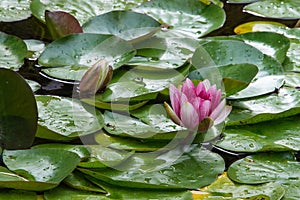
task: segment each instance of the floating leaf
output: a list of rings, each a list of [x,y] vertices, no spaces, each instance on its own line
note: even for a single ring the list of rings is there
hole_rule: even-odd
[[[2,0],[0,3],[0,21],[3,22],[7,22],[23,20],[29,18],[31,14],[30,7],[29,9],[30,0],[18,1],[20,0]]]
[[[129,102],[150,100],[156,98],[157,93],[169,87],[170,83],[174,84],[178,84],[182,82],[185,77],[187,76],[190,65],[188,64],[176,70],[144,70],[137,67],[132,68],[128,70],[119,70],[115,71],[114,75],[111,81],[104,92],[95,96],[96,101],[105,102],[117,102],[129,103]]]
[[[243,89],[245,89],[256,75],[258,71],[258,69],[256,65],[244,63],[245,64],[232,64],[218,67],[214,70],[218,72],[220,77],[222,78],[225,90],[227,96],[234,94]],[[202,69],[198,69],[200,70],[195,70],[190,73],[189,76],[190,79],[199,80],[205,79],[202,76]]]
[[[188,37],[197,38],[205,35],[221,27],[225,20],[225,15],[224,11],[220,7],[213,4],[207,5],[199,1],[195,0],[190,0],[186,1],[176,0],[163,1],[157,0],[153,0],[140,5],[132,10],[139,12],[144,13],[156,19],[163,24],[167,24],[166,30],[163,29],[163,32],[159,33],[160,36],[165,37]]]
[[[199,191],[202,191],[209,192],[209,197],[210,198],[203,198],[206,199],[215,199],[212,197],[230,197],[230,199],[260,199],[279,200],[282,198],[285,193],[285,191],[283,187],[279,184],[275,183],[269,183],[257,185],[253,185],[239,184],[234,182],[228,178],[227,173],[223,173],[223,174],[219,176],[217,180],[210,185]]]
[[[36,96],[37,103],[39,112],[39,117],[37,135],[38,137],[51,139],[54,140],[69,140],[81,136],[97,132],[103,127],[103,121],[102,114],[97,110],[92,107],[87,106],[82,104],[79,100],[64,97],[52,96]]]
[[[299,119],[299,116],[293,116],[293,117],[281,119],[250,125],[231,127],[226,128],[224,132],[223,131],[224,137],[220,140],[215,142],[217,146],[227,150],[238,152],[249,152],[272,151],[287,151],[291,150],[298,151],[300,150],[300,138],[299,133],[300,127],[298,123]]]
[[[84,177],[84,175],[77,171],[74,171],[65,178],[63,182],[67,185],[75,189],[80,190],[95,192],[105,193],[107,192],[98,186],[92,183]]]
[[[23,63],[23,59],[26,57],[27,53],[27,49],[26,45],[20,38],[2,33],[0,33],[0,68],[6,68],[14,70],[16,70],[21,67]]]
[[[284,82],[284,76],[282,75],[272,75],[268,76],[262,77],[256,80],[255,80],[251,83],[251,87],[248,87],[241,91],[231,96],[228,98],[235,99],[249,98],[263,95],[270,93],[276,92],[277,90],[283,86]]]
[[[84,0],[70,1],[66,2],[65,0],[54,0],[50,1],[32,0],[30,6],[33,15],[39,19],[39,20],[44,21],[44,16],[45,10],[58,10],[67,12],[71,14],[82,24],[86,22],[91,18],[98,15],[112,10],[116,10],[129,9],[143,2],[143,0],[128,0],[125,2],[121,0],[114,0],[110,1],[102,0]]]
[[[13,71],[6,69],[0,68],[0,94],[1,98],[0,105],[0,139],[1,147],[8,149],[16,149],[29,148],[32,144],[34,140],[36,132],[37,126],[37,107],[34,96],[30,87],[26,82],[20,75]]]
[[[104,132],[102,132],[95,135],[95,141],[98,143],[114,149],[118,149],[128,151],[137,151],[141,152],[150,151],[154,151],[158,150],[163,147],[165,148],[167,144],[164,142],[154,141],[156,142],[151,141],[137,140],[138,139],[119,137],[107,134]]]
[[[0,195],[0,199],[11,200],[21,199],[24,200],[37,200],[37,194],[34,192],[25,191],[15,190],[1,190]]]
[[[232,64],[238,64],[247,63],[255,65],[259,68],[258,77],[263,76],[270,74],[282,74],[282,66],[275,60],[270,57],[265,55],[260,51],[253,47],[243,42],[235,40],[218,40],[216,41],[211,41],[204,44],[202,46],[207,53],[207,55],[202,55],[201,57],[202,52],[200,51],[198,52],[196,51],[192,59],[192,62],[195,67],[201,69],[201,68],[218,66],[222,66]],[[207,62],[207,59],[212,59],[213,62]],[[212,58],[206,58],[206,56],[210,56]]]
[[[132,151],[128,152],[126,151],[122,151],[114,149],[107,147],[105,143],[101,143],[103,144],[95,145],[89,145],[88,147],[91,154],[90,158],[86,161],[85,162],[81,162],[78,166],[86,168],[105,168],[106,166],[110,167],[114,167],[120,164],[130,158],[134,152]]]
[[[90,151],[88,147],[81,145],[64,144],[56,143],[48,143],[46,144],[41,144],[33,146],[32,148],[45,148],[66,150],[77,154],[80,158],[81,160],[85,160],[89,158],[90,156]]]
[[[300,95],[299,91],[289,88],[284,88],[279,89],[278,93],[272,94],[253,99],[244,100],[236,101],[232,104],[234,108],[229,116],[229,120],[227,125],[235,125],[250,124],[286,117],[298,114],[300,112],[299,105],[299,95]]]
[[[151,37],[140,42],[134,43],[134,48],[137,49],[137,56],[130,60],[127,64],[129,65],[138,66],[141,68],[151,70],[155,70],[155,68],[164,69],[175,69],[181,67],[192,55],[195,50],[199,45],[199,43],[197,40],[188,38],[165,38]]]
[[[107,60],[112,66],[115,69],[119,67],[125,63],[135,55],[135,51],[130,43],[126,41],[115,36],[108,35],[104,35],[88,33],[81,34],[75,34],[64,37],[57,40],[48,45],[39,58],[39,64],[44,66],[51,67],[42,71],[51,76],[62,79],[80,80],[89,67],[90,67],[100,60],[103,59]]]
[[[281,34],[276,33],[264,32],[251,32],[253,33],[248,33],[235,36],[242,39],[245,43],[255,47],[265,54],[271,56],[281,63],[285,60],[286,55],[287,51],[289,48],[290,43],[289,39]]]
[[[77,33],[82,33],[83,31],[79,23],[75,17],[68,13],[61,11],[45,11],[45,18],[47,27],[52,35],[52,39],[55,40],[70,34]]]
[[[262,17],[274,18],[287,19],[299,19],[300,17],[300,11],[299,6],[300,8],[300,3],[299,1],[289,0],[280,1],[276,0],[263,0],[245,6],[243,10],[251,14]]]
[[[79,162],[79,157],[74,153],[62,150],[52,149],[32,149],[30,150],[17,150],[11,151],[5,150],[3,153],[3,160],[6,166],[12,171],[28,179],[30,182],[24,183],[27,181],[20,182],[18,186],[17,183],[11,185],[9,184],[5,187],[21,189],[27,189],[34,190],[38,191],[52,188],[56,186],[70,173],[74,170],[76,166]]]
[[[200,148],[196,145],[191,147],[188,152],[184,154],[178,159],[172,163],[166,163],[167,166],[159,170],[143,170],[140,166],[153,161],[143,154],[132,157],[128,163],[121,166],[124,171],[122,171],[111,169],[104,169],[94,170],[80,169],[80,171],[95,178],[114,185],[138,188],[179,188],[177,189],[183,188],[196,189],[211,183],[215,180],[216,176],[224,170],[224,161],[220,156]]]
[[[160,23],[151,17],[147,16],[147,15],[130,11],[111,11],[98,16],[93,18],[82,26],[85,33],[89,33],[108,34],[115,35],[123,39],[128,40],[133,40],[145,36],[153,34],[160,29]]]
[[[94,199],[101,200],[125,199],[140,200],[159,199],[163,198],[165,200],[191,200],[193,199],[190,192],[183,191],[157,190],[138,190],[140,189],[129,190],[126,188],[112,186],[108,186],[105,184],[107,190],[109,187],[110,194],[100,194],[77,190],[72,189],[65,186],[61,186],[49,191],[46,191],[44,196],[48,200],[58,200],[56,199],[65,200],[73,199],[88,200]]]
[[[41,85],[38,83],[34,81],[30,80],[26,80],[27,83],[30,87],[33,92],[35,92],[41,88]]]
[[[283,180],[299,180],[299,171],[300,167],[299,162],[297,162],[291,153],[265,153],[253,155],[237,161],[230,166],[228,172],[229,177],[233,180],[240,183],[251,184],[255,184],[264,183]]]

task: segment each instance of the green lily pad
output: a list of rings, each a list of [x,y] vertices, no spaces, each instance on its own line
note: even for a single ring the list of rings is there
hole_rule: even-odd
[[[41,85],[38,83],[34,81],[30,80],[28,80],[26,79],[27,84],[28,84],[33,92],[35,92],[41,88]]]
[[[90,200],[92,199],[103,200],[124,199],[137,200],[162,199],[167,200],[193,200],[191,193],[187,191],[173,191],[167,190],[169,191],[161,190],[141,190],[139,189],[129,190],[126,188],[117,187],[109,186],[110,194],[100,194],[77,190],[69,188],[65,186],[61,186],[49,191],[46,191],[44,195],[47,200],[58,200],[56,199],[65,200],[70,200],[70,198],[74,200]],[[108,186],[105,187],[108,188]]]
[[[4,190],[0,191],[0,197],[1,199],[10,200],[22,199],[23,200],[37,200],[37,194],[34,192],[25,191],[15,190]]]
[[[245,43],[255,47],[265,54],[270,56],[274,58],[279,62],[281,63],[285,60],[287,51],[289,48],[290,42],[288,38],[281,34],[276,33],[264,32],[254,32],[250,33],[247,33],[235,36],[238,38],[242,38]]]
[[[196,73],[206,79],[207,78],[217,84],[223,79],[222,75],[225,75],[219,67],[239,65],[247,63],[257,66],[259,70],[254,80],[257,80],[254,82],[252,82],[245,88],[246,92],[240,91],[242,92],[239,98],[246,98],[248,94],[252,97],[268,93],[271,91],[257,90],[257,86],[266,78],[263,77],[270,75],[277,75],[283,73],[282,65],[277,61],[273,58],[269,56],[264,54],[256,48],[249,45],[241,41],[235,40],[225,39],[227,40],[215,40],[204,43],[203,45],[196,50],[192,58],[192,64],[196,69]],[[233,78],[236,80],[242,80],[246,76],[249,75],[251,76],[247,79],[252,78],[251,74],[245,75],[244,72],[239,75],[238,74]],[[271,79],[272,83],[271,85],[266,85],[266,87],[270,87],[273,91],[278,85],[278,81]],[[236,82],[235,84],[242,88],[245,84]],[[235,88],[235,93],[240,88]],[[208,77],[204,77],[202,76],[204,75]]]
[[[132,137],[137,139],[166,140],[171,140],[175,138],[185,138],[187,133],[186,129],[182,127],[177,125],[165,116],[167,115],[162,115],[156,114],[161,118],[154,118],[155,114],[153,114],[151,118],[145,119],[149,122],[147,124],[139,119],[131,117],[127,115],[122,115],[117,113],[113,113],[106,110],[104,114],[104,119],[106,126],[103,128],[110,134],[125,137]],[[158,124],[153,124],[153,122],[158,122]],[[165,108],[160,108],[163,109]]]
[[[285,192],[284,188],[279,184],[270,182],[270,183],[255,185],[240,184],[234,182],[228,178],[227,173],[225,173],[218,177],[218,179],[207,187],[201,190],[202,191],[209,192],[211,196],[228,197],[239,199],[262,199],[275,200],[279,200],[284,196]],[[206,199],[210,199],[212,198],[208,198]]]
[[[3,188],[7,188],[16,189],[20,191],[22,190],[39,191],[50,189],[56,186],[58,184],[42,182],[38,182],[33,180],[29,180],[12,172],[6,168],[2,167],[0,167],[0,187]]]
[[[134,48],[137,49],[137,56],[132,59],[127,63],[128,65],[139,66],[140,68],[149,69],[155,70],[155,68],[164,69],[175,69],[181,67],[192,55],[195,50],[199,45],[199,43],[197,40],[188,38],[165,38],[151,37],[140,42],[134,43]]]
[[[37,137],[55,140],[69,140],[81,136],[94,133],[102,129],[103,125],[103,118],[101,112],[92,107],[87,106],[82,104],[79,100],[64,97],[52,96],[36,96],[37,106],[38,104],[39,115]]]
[[[245,63],[243,64],[235,64],[216,67],[215,70],[217,73],[222,79],[224,85],[225,93],[226,91],[226,96],[229,96],[234,94],[246,88],[257,74],[258,70],[257,66],[250,64]],[[205,79],[202,77],[203,69],[197,69],[189,73],[189,78],[195,80],[200,80]],[[210,70],[209,68],[208,71]]]
[[[299,58],[300,54],[300,50],[299,46],[300,42],[300,39],[293,39],[295,40],[291,40],[290,48],[289,49],[286,56],[287,56],[287,58],[284,63],[284,67],[285,71],[289,71],[300,72],[300,60]]]
[[[259,69],[257,77],[260,77],[273,74],[280,74],[283,72],[282,67],[277,61],[266,55],[257,49],[243,42],[235,40],[220,40],[216,41],[211,41],[204,44],[202,46],[207,53],[211,58],[213,62],[207,63],[206,58],[197,55],[199,55],[196,50],[192,60],[193,65],[197,68],[201,68],[217,66],[222,66],[232,64],[239,64],[246,63],[256,65]]]
[[[232,99],[239,99],[255,97],[263,95],[274,92],[283,86],[284,82],[284,76],[282,75],[268,75],[270,76],[265,76],[253,81],[251,84],[251,86],[244,89],[235,94],[230,96],[229,98]]]
[[[299,1],[291,0],[283,0],[285,1],[279,0],[263,0],[244,6],[244,11],[257,16],[264,17],[272,18],[289,19],[299,19],[300,17],[300,11],[299,6],[300,8],[300,3]]]
[[[225,13],[223,9],[213,4],[208,5],[196,0],[190,0],[186,1],[174,0],[164,1],[156,0],[152,0],[141,5],[133,9],[134,11],[144,13],[156,19],[163,24],[167,24],[167,28],[161,30],[163,31],[158,34],[163,37],[188,37],[197,38],[205,35],[221,27],[225,21]]]
[[[106,193],[107,192],[98,186],[94,184],[87,179],[85,178],[83,174],[77,171],[74,171],[65,178],[63,182],[67,185],[75,189],[87,191],[94,192]]]
[[[252,125],[239,126],[226,128],[224,132],[223,131],[224,136],[221,140],[214,142],[217,146],[227,150],[238,152],[249,152],[272,151],[288,151],[292,150],[296,151],[300,151],[300,138],[299,133],[300,127],[298,123],[296,123],[300,120],[299,116],[293,116],[293,117],[264,122]]]
[[[72,15],[66,12],[60,11],[52,11],[46,10],[45,13],[45,17],[47,28],[51,35],[53,40],[55,40],[68,35],[76,33],[81,33],[83,32],[82,28],[76,18]]]
[[[34,96],[30,87],[26,82],[20,75],[15,72],[11,70],[0,68],[0,94],[1,98],[0,109],[0,142],[2,148],[11,149],[18,149],[29,148],[32,144],[34,140],[36,132],[37,126],[37,107]]]
[[[299,174],[300,164],[295,160],[294,156],[290,153],[282,152],[284,153],[265,153],[253,155],[237,161],[230,166],[228,170],[228,176],[233,180],[239,183],[251,184],[255,184],[264,183],[283,180],[299,180]]]
[[[298,73],[286,73],[285,76],[284,80],[285,82],[285,86],[289,87],[298,88],[300,87],[300,74]]]
[[[94,138],[97,143],[101,144],[114,149],[118,149],[126,151],[144,152],[149,151],[155,151],[160,149],[166,146],[168,144],[165,142],[161,142],[157,141],[155,142],[151,141],[147,141],[130,138],[119,137],[107,134],[105,132],[101,132],[101,133],[96,134]]]
[[[45,43],[39,40],[29,39],[25,40],[22,41],[24,41],[26,45],[28,50],[28,55],[29,53],[28,57],[34,58],[38,58],[44,49],[45,47]]]
[[[98,61],[105,58],[112,66],[115,69],[126,63],[130,59],[135,55],[135,51],[130,43],[115,36],[109,35],[104,35],[88,33],[83,33],[81,34],[75,34],[64,37],[57,40],[48,45],[40,56],[39,59],[39,64],[49,68],[42,70],[47,74],[54,77],[62,79],[77,80],[79,81],[87,70],[90,67]]]
[[[9,69],[16,70],[21,67],[23,63],[23,59],[26,57],[27,53],[27,48],[25,43],[19,38],[14,36],[8,35],[4,33],[0,33],[0,68],[7,68]]]
[[[284,187],[285,191],[286,195],[285,193],[284,199],[297,200],[300,198],[300,181],[298,180],[287,180],[285,181],[281,181],[280,184]]]
[[[187,75],[190,65],[188,64],[176,70],[146,70],[135,67],[128,70],[119,70],[115,71],[114,75],[111,81],[106,88],[104,92],[95,96],[95,101],[106,102],[122,102],[129,105],[129,102],[150,100],[156,98],[157,93],[169,87],[170,83],[174,84],[178,84],[182,82]]]
[[[132,40],[140,38],[144,36],[144,37],[152,33],[153,34],[160,29],[160,23],[151,17],[147,15],[130,11],[111,11],[98,16],[93,18],[83,25],[83,29],[85,33],[89,33],[108,34],[114,35],[126,40]]]
[[[76,166],[79,162],[79,157],[74,153],[62,150],[52,149],[32,149],[28,150],[4,150],[3,155],[3,160],[6,166],[12,171],[18,174],[32,182],[35,182],[37,188],[30,188],[38,191],[52,188],[56,186],[67,176],[74,170]],[[23,183],[23,189],[29,189],[26,187],[30,187],[30,182],[25,184],[23,180],[20,184],[18,189],[22,188]],[[6,187],[12,187],[8,183]],[[44,184],[39,184],[40,183],[46,183]]]
[[[81,160],[85,160],[89,158],[90,156],[90,152],[89,148],[83,145],[76,145],[68,144],[52,143],[48,143],[46,144],[42,144],[36,145],[32,147],[33,149],[40,148],[38,149],[43,148],[57,149],[66,150],[75,153],[79,156]]]
[[[199,145],[191,146],[188,152],[184,154],[175,161],[170,163],[166,160],[160,162],[167,162],[164,168],[157,170],[144,170],[140,167],[152,161],[152,159],[148,160],[150,158],[142,154],[134,156],[127,162],[122,165],[122,171],[111,169],[100,169],[96,170],[78,169],[82,172],[95,178],[114,185],[138,188],[162,188],[195,189],[207,185],[214,181],[218,174],[223,172],[224,168],[224,161],[219,155],[200,148]]]
[[[112,10],[116,10],[129,9],[143,2],[143,0],[129,0],[125,2],[121,0],[114,0],[110,1],[102,0],[80,0],[67,2],[63,0],[41,1],[43,0],[32,0],[30,5],[31,11],[32,9],[32,14],[40,20],[44,22],[45,20],[44,16],[45,10],[58,10],[67,12],[71,14],[82,24],[83,24],[93,17]]]
[[[133,155],[134,151],[123,151],[110,148],[105,145],[107,144],[101,143],[103,144],[95,145],[89,145],[88,147],[91,154],[90,158],[86,161],[79,163],[78,167],[91,168],[97,168],[114,167],[125,161]]]
[[[266,96],[258,97],[260,98],[241,100],[232,102],[233,109],[228,118],[230,118],[226,125],[234,125],[251,124],[260,122],[265,121],[277,119],[294,115],[298,114],[300,112],[299,105],[299,95],[300,95],[299,91],[289,88],[283,87],[276,93],[271,94]]]
[[[29,18],[31,14],[31,11],[29,6],[30,2],[30,0],[21,1],[17,0],[2,0],[0,3],[0,21],[3,22],[19,21],[22,20]]]
[[[81,101],[90,105],[92,105],[98,108],[103,109],[118,111],[130,111],[138,108],[146,104],[149,101],[145,101],[130,103],[117,103],[107,102],[103,102],[95,98],[96,99],[90,98],[84,98],[86,99],[81,99]],[[156,97],[156,94],[152,95],[144,95],[151,99]]]

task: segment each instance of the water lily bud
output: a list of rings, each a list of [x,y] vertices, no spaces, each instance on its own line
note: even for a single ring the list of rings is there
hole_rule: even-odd
[[[112,77],[113,73],[113,69],[112,68],[105,59],[103,59],[94,64],[83,76],[80,82],[79,88],[80,92],[80,97],[82,98],[86,98],[92,96],[94,96],[98,91],[102,91],[107,85],[110,81]]]
[[[165,103],[165,108],[169,117],[176,123],[189,129],[200,132],[206,132],[211,126],[219,124],[224,121],[231,111],[231,106],[226,105],[225,99],[221,100],[221,90],[216,88],[216,85],[211,86],[210,82],[207,80],[200,82],[196,87],[191,80],[187,78],[183,84],[183,85],[178,88],[171,84],[169,88],[170,98],[171,103],[172,107]]]

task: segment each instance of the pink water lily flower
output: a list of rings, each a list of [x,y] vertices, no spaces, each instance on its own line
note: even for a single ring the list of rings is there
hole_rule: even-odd
[[[208,130],[212,125],[216,125],[221,123],[224,121],[231,111],[231,106],[226,105],[225,99],[221,100],[221,95],[222,93],[220,89],[217,89],[216,85],[211,86],[210,82],[207,80],[201,81],[196,87],[191,80],[187,78],[183,84],[183,85],[178,88],[171,84],[169,88],[170,99],[172,108],[165,102],[165,107],[169,116],[174,122],[191,130],[197,130],[200,132],[204,132]]]

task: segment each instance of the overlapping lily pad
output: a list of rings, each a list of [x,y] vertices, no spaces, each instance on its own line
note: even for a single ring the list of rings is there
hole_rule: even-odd
[[[278,93],[274,93],[269,95],[253,99],[243,100],[233,102],[234,108],[229,116],[229,120],[227,125],[235,125],[250,124],[286,117],[298,114],[300,112],[299,105],[299,95],[300,95],[299,91],[289,88],[284,87],[279,90]]]
[[[284,198],[291,199],[296,199],[300,197],[299,188],[300,188],[299,179],[299,174],[300,164],[296,161],[294,155],[288,152],[286,153],[279,153],[259,154],[247,157],[243,159],[239,160],[234,163],[229,167],[228,174],[231,179],[240,183],[251,184],[257,184],[261,183],[276,182],[280,184],[289,191],[285,194]]]
[[[132,68],[128,70],[117,70],[114,75],[111,81],[104,92],[96,95],[95,97],[95,101],[106,102],[115,102],[124,103],[129,105],[129,102],[133,102],[149,100],[156,98],[157,93],[169,87],[170,83],[177,85],[187,76],[190,65],[188,64],[177,70],[144,70],[137,67]],[[113,104],[112,105],[112,109],[114,109]]]
[[[111,169],[104,169],[94,170],[80,169],[80,171],[110,184],[129,187],[140,188],[175,188],[179,189],[182,188],[196,189],[210,183],[215,180],[217,174],[222,173],[224,169],[224,161],[219,155],[200,148],[197,145],[192,147],[189,151],[184,154],[177,160],[170,164],[166,167],[159,170],[144,170],[140,167],[147,163],[149,158],[142,155],[137,155],[128,162],[123,164],[122,167],[123,171]]]
[[[76,166],[79,162],[79,157],[75,154],[71,152],[61,150],[53,149],[34,149],[30,150],[5,150],[3,153],[3,160],[8,169],[14,172],[19,175],[14,175],[3,168],[2,172],[3,178],[0,182],[2,187],[29,190],[33,190],[38,191],[47,190],[56,187],[70,172],[74,170]]]
[[[27,53],[27,48],[25,43],[19,38],[14,36],[8,35],[4,33],[0,33],[0,68],[7,68],[9,69],[16,70],[21,67],[23,63],[23,59],[26,57]]]
[[[33,15],[42,21],[44,21],[44,14],[45,10],[59,10],[67,12],[75,16],[81,24],[85,23],[91,18],[98,15],[112,10],[129,9],[134,6],[138,5],[138,4],[144,2],[141,0],[130,0],[125,2],[121,0],[114,0],[110,1],[100,0],[81,0],[66,2],[63,0],[46,1],[42,0],[33,0],[30,5]]]
[[[30,2],[30,0],[18,1],[20,0],[2,0],[0,3],[0,21],[3,22],[7,22],[23,20],[29,18],[31,14],[31,11],[29,6]]]
[[[268,122],[264,122],[252,125],[232,127],[227,128],[224,132],[224,137],[220,140],[216,142],[216,145],[220,147],[231,151],[240,152],[248,152],[271,151],[291,151],[289,150],[299,151],[300,141],[299,129],[300,129],[298,122],[299,120],[299,116],[294,116],[292,117],[275,120]]]
[[[67,200],[71,198],[73,199],[88,200],[93,199],[102,200],[125,199],[132,199],[147,200],[150,198],[154,198],[158,199],[162,198],[166,200],[193,200],[192,196],[190,192],[181,191],[159,190],[161,191],[153,190],[140,190],[142,189],[129,190],[126,188],[110,186],[109,187],[106,183],[105,186],[109,191],[109,195],[105,194],[105,195],[97,193],[92,193],[84,191],[71,189],[65,186],[61,186],[53,190],[45,192],[45,198],[48,200],[57,200],[58,198],[62,200]]]
[[[102,114],[97,110],[92,107],[82,105],[82,104],[79,100],[61,97],[55,96],[36,96],[39,113],[37,136],[42,138],[46,138],[54,140],[70,140],[75,138],[81,136],[94,133],[100,130],[103,126],[103,121]]]
[[[122,39],[115,36],[89,33],[84,33],[82,34],[75,34],[67,36],[55,41],[47,46],[39,58],[39,64],[50,68],[42,70],[47,74],[54,77],[62,79],[80,80],[89,67],[90,67],[98,61],[105,58],[112,66],[115,69],[124,64],[135,55],[135,51],[130,43]]]
[[[248,13],[263,17],[273,18],[294,19],[299,19],[300,17],[300,11],[299,6],[300,8],[300,3],[299,1],[291,0],[277,1],[279,0],[264,0],[257,2],[247,5],[244,7],[244,11],[248,12]]]
[[[0,103],[0,138],[1,148],[12,149],[21,149],[30,147],[34,141],[35,136],[37,127],[37,107],[34,96],[30,87],[22,77],[14,71],[2,68],[0,68],[0,94],[1,98]]]
[[[194,192],[195,199],[204,199],[202,200],[211,199],[217,199],[222,197],[226,197],[229,199],[260,199],[279,200],[284,196],[285,192],[284,188],[279,184],[275,183],[270,183],[255,185],[239,184],[234,182],[228,178],[227,173],[224,173],[213,183],[207,187],[200,190],[201,191],[208,192],[202,195],[201,194],[197,195],[197,192]],[[207,198],[203,197],[206,196]]]
[[[213,4],[208,5],[203,3],[196,0],[181,1],[179,0],[173,0],[165,1],[156,0],[147,2],[132,10],[139,12],[144,13],[158,20],[161,24],[166,24],[166,28],[162,30],[162,31],[159,35],[163,37],[188,37],[197,38],[205,35],[212,31],[217,29],[221,27],[225,20],[225,14],[222,8]]]
[[[113,11],[111,12],[105,13],[94,18],[83,25],[83,29],[85,33],[89,33],[108,34],[115,35],[123,39],[128,40],[136,40],[139,38],[148,36],[149,37],[160,29],[160,23],[151,17],[144,14],[134,12],[130,11]]]
[[[166,38],[153,37],[134,43],[134,48],[137,49],[137,56],[130,60],[127,64],[130,65],[138,66],[142,68],[150,70],[152,68],[166,69],[175,69],[180,67],[191,57],[195,50],[199,45],[197,40],[188,38]]]

